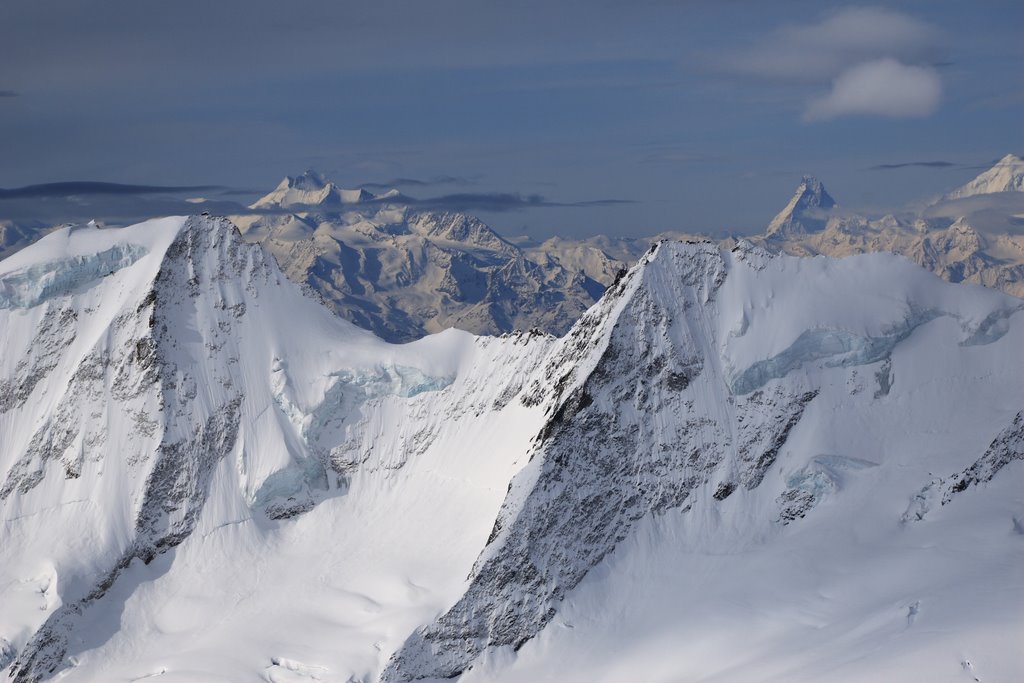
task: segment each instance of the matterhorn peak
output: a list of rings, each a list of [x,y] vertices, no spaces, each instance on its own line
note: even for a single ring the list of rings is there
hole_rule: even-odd
[[[804,175],[801,180],[791,200],[786,206],[770,223],[767,231],[768,235],[786,235],[800,233],[816,232],[824,228],[828,211],[837,205],[835,200],[829,195],[821,181],[810,175]]]
[[[835,201],[827,192],[822,182],[815,177],[810,175],[804,175],[801,180],[798,186],[794,197],[800,204],[800,208],[805,208],[812,207],[825,209],[829,209],[835,206]]]
[[[953,200],[977,195],[1007,192],[1017,192],[1024,191],[1024,159],[1012,153],[1005,156],[994,164],[991,168],[977,176],[975,179],[946,195],[944,199]]]

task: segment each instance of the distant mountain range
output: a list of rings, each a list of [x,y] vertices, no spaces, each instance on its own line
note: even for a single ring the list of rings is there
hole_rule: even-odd
[[[841,211],[818,180],[806,178],[802,181],[789,205],[773,219],[765,235],[752,237],[751,241],[772,250],[803,256],[819,254],[838,257],[867,252],[890,252],[903,255],[951,282],[967,282],[993,287],[1024,298],[1024,160],[1011,153],[967,184],[935,200],[916,215],[906,216],[887,215],[876,219]]]
[[[476,218],[460,213],[413,210],[395,189],[379,195],[364,190],[344,190],[311,171],[297,177],[287,177],[271,192],[251,205],[265,213],[231,217],[247,240],[262,243],[277,258],[288,277],[317,291],[336,313],[390,341],[408,341],[452,326],[482,335],[535,328],[559,337],[601,296],[602,291],[661,238],[706,239],[677,232],[641,238],[594,237],[585,239],[551,238],[541,243],[505,239]],[[806,256],[821,254],[837,257],[879,251],[901,254],[950,281],[977,283],[1024,297],[1024,234],[1015,234],[1014,227],[1024,224],[1024,160],[1009,154],[970,183],[934,201],[916,215],[870,218],[844,211],[819,180],[805,175],[787,206],[770,221],[764,234],[744,238],[771,251]],[[719,244],[730,249],[738,240],[728,237]]]
[[[278,261],[288,277],[316,292],[335,313],[391,342],[405,342],[451,327],[489,335],[534,328],[556,336],[563,335],[618,277],[660,238],[707,239],[678,232],[639,238],[594,237],[583,239],[552,238],[542,242],[504,238],[480,220],[465,213],[417,210],[397,189],[377,194],[364,189],[344,189],[313,171],[283,179],[275,189],[252,204],[252,213],[230,216],[247,241],[261,243]],[[769,222],[764,233],[743,238],[770,251],[803,256],[840,256],[881,251],[901,254],[951,282],[976,283],[1024,297],[1024,160],[1011,153],[967,184],[935,199],[917,212],[871,218],[844,210],[815,177],[804,176],[788,204]],[[0,258],[11,254],[53,228],[0,222]],[[719,245],[731,249],[740,237],[721,240]]]
[[[314,289],[337,314],[389,341],[409,341],[453,326],[483,335],[536,327],[561,336],[601,295],[621,264],[596,251],[577,248],[578,258],[569,266],[541,250],[524,251],[472,216],[453,212],[417,211],[403,204],[395,191],[377,196],[365,190],[343,190],[312,172],[284,179],[276,189],[251,205],[263,212],[230,217],[248,241],[262,243],[277,259],[288,278]],[[584,260],[596,278],[577,266]]]

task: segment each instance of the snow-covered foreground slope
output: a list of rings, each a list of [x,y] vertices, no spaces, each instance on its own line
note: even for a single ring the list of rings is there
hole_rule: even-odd
[[[453,330],[406,345],[389,345],[333,316],[287,281],[258,245],[247,245],[226,221],[192,218],[155,221],[120,230],[61,230],[0,264],[0,335],[8,352],[0,360],[0,639],[0,664],[14,680],[309,681],[407,681],[459,676],[467,681],[888,680],[1003,680],[1024,676],[1015,647],[1024,634],[1024,493],[1024,371],[1019,358],[1024,329],[1021,301],[990,290],[944,283],[901,258],[878,254],[840,260],[773,256],[747,245],[726,253],[709,244],[663,243],[643,257],[562,340],[535,334],[481,339]]]

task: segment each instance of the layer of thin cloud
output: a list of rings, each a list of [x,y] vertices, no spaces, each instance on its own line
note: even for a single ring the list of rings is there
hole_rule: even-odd
[[[401,177],[379,182],[366,182],[361,184],[360,187],[370,189],[388,189],[400,187],[425,187],[443,185],[470,186],[476,183],[472,180],[465,178],[453,176],[437,176],[429,179],[409,178]]]
[[[804,121],[823,121],[847,115],[873,115],[897,118],[922,118],[931,115],[938,107],[942,93],[942,83],[934,68],[903,64],[893,59],[886,58],[857,65],[846,70],[836,78],[829,93],[810,102],[804,112]]]
[[[126,224],[161,215],[187,215],[205,211],[215,215],[278,215],[300,211],[302,207],[252,209],[236,201],[219,197],[175,197],[170,195],[184,191],[219,190],[219,186],[183,186],[179,187],[139,186],[77,181],[31,186],[9,190],[0,190],[0,220],[38,224],[76,223],[96,219],[111,224]],[[537,194],[522,194],[514,192],[466,192],[419,198],[402,195],[383,197],[338,209],[342,212],[361,207],[400,204],[418,210],[506,213],[541,208],[579,208],[610,207],[635,204],[635,200],[619,198],[601,198],[578,201],[561,201]],[[323,207],[311,206],[307,210],[324,211]],[[223,197],[231,191],[217,193]]]

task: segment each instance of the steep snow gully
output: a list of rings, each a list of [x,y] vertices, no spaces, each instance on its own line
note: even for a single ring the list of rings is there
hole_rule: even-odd
[[[654,247],[560,340],[537,332],[478,338],[454,329],[405,345],[388,344],[336,317],[282,276],[275,261],[221,218],[161,219],[119,230],[63,229],[0,264],[0,490],[0,670],[19,683],[48,680],[275,681],[482,681],[865,680],[1001,680],[1024,676],[1019,660],[1024,554],[1023,310],[1018,299],[979,287],[947,284],[897,256],[878,254],[843,259],[778,257],[745,243],[726,253],[709,243],[662,242]]]

